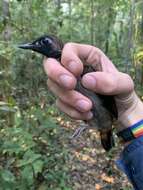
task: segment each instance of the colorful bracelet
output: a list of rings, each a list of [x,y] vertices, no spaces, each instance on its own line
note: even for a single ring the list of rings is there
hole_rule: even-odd
[[[141,136],[143,136],[143,119],[133,125],[117,133],[117,136],[122,138],[124,142],[127,142],[132,140]]]

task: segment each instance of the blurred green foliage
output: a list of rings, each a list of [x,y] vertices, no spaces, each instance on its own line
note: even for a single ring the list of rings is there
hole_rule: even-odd
[[[34,53],[23,51],[17,48],[18,44],[34,39],[39,36],[45,34],[54,34],[62,38],[64,42],[71,41],[92,44],[102,49],[113,61],[121,71],[125,71],[131,74],[137,83],[140,94],[142,97],[143,71],[142,63],[143,59],[142,39],[143,24],[142,5],[141,1],[132,2],[127,0],[120,0],[116,1],[112,0],[90,0],[42,0],[14,0],[8,1],[2,0],[0,3],[0,99],[0,190],[60,190],[68,190],[72,189],[68,184],[68,167],[66,161],[68,152],[64,145],[62,138],[67,134],[66,130],[59,128],[56,119],[59,114],[54,105],[55,99],[47,89],[46,84],[46,77],[43,71],[42,64],[42,57]]]

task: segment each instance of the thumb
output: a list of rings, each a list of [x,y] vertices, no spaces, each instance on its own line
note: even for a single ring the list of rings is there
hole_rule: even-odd
[[[96,92],[100,94],[107,95],[115,95],[126,94],[130,92],[134,89],[134,85],[132,80],[130,76],[124,73],[118,72],[114,73],[100,72],[90,72],[92,73],[85,74],[82,79],[82,83],[84,87],[91,90]]]

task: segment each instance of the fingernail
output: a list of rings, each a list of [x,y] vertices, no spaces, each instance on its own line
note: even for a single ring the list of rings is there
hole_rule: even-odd
[[[70,87],[73,82],[73,78],[70,76],[66,74],[64,74],[60,76],[59,79],[63,86],[68,87]]]
[[[88,111],[90,109],[90,105],[88,101],[84,100],[78,100],[76,103],[77,109],[82,112]]]
[[[93,117],[93,113],[92,112],[88,112],[86,116],[86,118],[87,120],[92,118]]]
[[[71,72],[75,72],[77,69],[77,63],[73,61],[71,61],[68,66],[68,67]]]
[[[88,88],[93,89],[96,87],[96,81],[95,77],[91,76],[92,75],[87,75],[86,77],[86,74],[83,78],[82,82],[84,86]]]

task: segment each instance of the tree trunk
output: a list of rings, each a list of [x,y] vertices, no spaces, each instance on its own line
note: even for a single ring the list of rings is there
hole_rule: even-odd
[[[4,41],[8,41],[12,38],[11,37],[12,32],[10,24],[9,20],[10,22],[10,17],[9,4],[9,0],[3,0],[2,8],[3,16],[3,26],[4,24],[3,37]]]
[[[130,18],[129,22],[128,26],[129,24],[128,35],[128,42],[127,47],[128,51],[126,53],[126,64],[125,71],[126,73],[130,73],[131,66],[133,65],[133,23],[134,19],[135,5],[135,0],[131,0],[130,10],[130,14],[129,17],[130,15],[129,19]]]
[[[69,14],[69,30],[70,28],[69,33],[69,38],[71,42],[72,39],[72,5],[71,0],[68,0]]]
[[[108,18],[111,18],[109,19],[108,19],[108,23],[105,36],[106,36],[105,43],[105,54],[108,54],[109,48],[109,40],[110,36],[111,28],[114,24],[116,16],[114,12],[114,8],[113,10],[111,6],[108,10]]]
[[[141,39],[142,37],[141,42],[143,42],[143,3],[142,6],[142,12],[141,25]],[[142,57],[141,70],[141,85],[143,85],[143,59]]]
[[[94,0],[91,0],[91,25],[90,29],[91,27],[90,31],[91,35],[90,33],[91,37],[91,44],[94,45]]]
[[[143,56],[139,56],[139,53],[142,52],[142,47],[143,39],[142,34],[143,36],[143,28],[142,30],[143,22],[143,2],[141,1],[137,2],[136,3],[135,9],[136,8],[135,14],[136,12],[134,20],[136,21],[134,25],[134,28],[135,32],[134,30],[135,35],[134,37],[135,43],[138,48],[137,50],[136,48],[136,57],[134,66],[135,70],[135,83],[138,85],[142,85],[143,83],[143,66],[142,68],[143,60]]]

